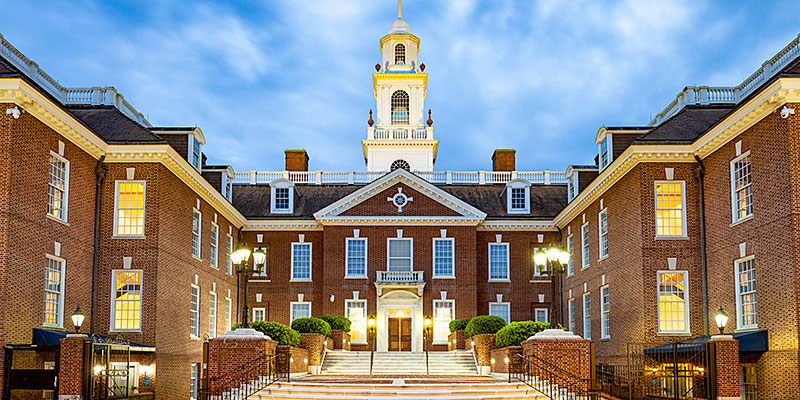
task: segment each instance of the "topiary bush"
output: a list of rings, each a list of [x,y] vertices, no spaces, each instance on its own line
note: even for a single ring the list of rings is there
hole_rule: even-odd
[[[520,322],[513,322],[505,326],[496,333],[496,346],[499,348],[510,346],[519,346],[521,342],[525,341],[531,336],[548,328],[549,324],[544,322],[528,321],[522,321]]]
[[[322,334],[327,337],[331,337],[331,326],[325,321],[319,318],[315,317],[309,318],[300,318],[293,321],[290,327],[300,333],[318,333]]]
[[[263,333],[268,336],[273,340],[277,341],[281,345],[286,345],[295,347],[299,347],[300,343],[300,334],[296,331],[285,325],[278,323],[266,321],[254,321],[249,323],[251,327]],[[238,323],[232,328],[234,329],[238,328],[242,325]]]
[[[449,329],[451,333],[460,330],[465,330],[466,326],[467,326],[471,319],[472,318],[468,318],[466,319],[462,319],[454,320],[449,323]]]
[[[352,322],[347,318],[339,316],[325,315],[316,317],[323,320],[329,324],[332,330],[341,330],[346,332],[350,332]]]
[[[479,334],[495,334],[506,325],[505,321],[502,317],[485,315],[472,318],[466,326],[465,329],[466,336],[472,337]]]

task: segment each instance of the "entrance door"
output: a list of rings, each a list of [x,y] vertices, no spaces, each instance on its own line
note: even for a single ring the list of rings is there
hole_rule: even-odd
[[[411,351],[411,318],[388,318],[388,336],[389,342],[388,351]]]

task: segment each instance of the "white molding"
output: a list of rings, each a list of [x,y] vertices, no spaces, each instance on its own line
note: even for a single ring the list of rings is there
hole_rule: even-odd
[[[410,267],[409,271],[414,271],[414,242],[413,238],[396,237],[394,238],[386,238],[386,271],[394,271],[390,267],[389,263],[390,259],[390,247],[389,243],[392,241],[408,241],[410,244]]]
[[[530,221],[520,220],[490,220],[488,221],[484,221],[477,226],[477,231],[523,231],[556,232],[559,230],[548,220],[534,220]]]
[[[364,237],[351,237],[345,239],[345,279],[362,278],[367,278],[368,274],[368,267],[369,263],[368,258],[368,238]],[[364,241],[364,274],[348,274],[348,261],[349,255],[348,253],[350,241]],[[357,229],[353,231],[358,231]]]
[[[270,187],[270,213],[275,214],[292,214],[294,211],[294,183],[284,178],[274,179],[269,185]],[[276,208],[276,189],[288,189],[288,208],[284,209],[280,209]]]
[[[419,216],[415,217],[395,216],[354,216],[352,217],[324,217],[318,218],[318,223],[324,226],[331,225],[400,225],[407,226],[412,225],[435,226],[448,225],[477,226],[483,220],[479,218],[458,217],[436,216]]]
[[[292,242],[290,246],[291,257],[290,260],[290,282],[297,282],[306,281],[311,282],[313,278],[313,242]],[[309,249],[309,274],[308,278],[299,278],[295,277],[294,265],[295,255],[295,245],[308,245]]]
[[[254,220],[247,221],[245,226],[242,227],[242,231],[322,231],[323,227],[321,223],[313,220],[290,220],[267,220],[266,221]]]
[[[686,190],[686,181],[682,180],[655,180],[653,188],[654,192],[654,207],[655,229],[654,236],[656,239],[673,238],[688,238],[687,215],[686,199],[688,198]],[[657,188],[659,184],[673,184],[676,183],[681,183],[681,202],[680,200],[682,219],[682,234],[678,235],[658,235],[658,222],[659,221],[658,214],[659,209],[658,205]]]
[[[510,243],[506,242],[495,242],[493,243],[488,243],[487,248],[487,272],[488,282],[510,282],[511,274],[511,268],[510,263],[511,259],[510,248]],[[492,246],[502,246],[506,247],[506,278],[492,278],[491,275],[491,250],[490,250]]]
[[[683,282],[684,300],[684,306],[685,330],[681,331],[662,331],[660,322],[661,316],[661,306],[660,301],[657,300],[657,306],[656,310],[657,314],[657,330],[659,335],[683,335],[691,333],[690,322],[690,307],[689,274],[687,270],[661,270],[657,271],[656,290],[657,299],[659,293],[658,289],[659,283],[659,276],[663,274],[681,274],[684,278]]]
[[[456,257],[455,252],[455,238],[439,237],[433,237],[432,240],[432,249],[431,253],[432,261],[431,267],[432,271],[431,272],[432,278],[455,278],[455,261]],[[435,245],[437,241],[449,241],[451,244],[451,263],[452,273],[448,275],[437,275],[435,272],[435,264],[436,256],[435,249],[436,249]]]
[[[63,142],[59,141],[59,154],[51,150],[49,155],[64,163],[64,188],[62,202],[62,217],[56,217],[48,212],[47,215],[63,222],[68,222],[69,212],[69,195],[70,161],[63,156]],[[49,190],[50,175],[50,171],[48,168],[48,188]],[[49,195],[48,197],[48,207],[49,205]]]
[[[113,227],[112,238],[143,238],[146,236],[147,214],[147,182],[143,180],[117,180],[113,183],[115,184],[114,195],[114,206]],[[143,206],[142,210],[143,214],[142,227],[142,235],[118,234],[119,199],[119,187],[120,183],[142,183],[142,202]]]

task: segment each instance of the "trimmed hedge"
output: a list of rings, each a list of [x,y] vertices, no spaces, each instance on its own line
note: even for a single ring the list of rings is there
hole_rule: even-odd
[[[510,346],[519,346],[521,342],[525,341],[531,336],[548,328],[549,324],[544,322],[528,321],[522,321],[520,322],[513,322],[500,329],[496,334],[496,346],[499,348]]]
[[[449,323],[449,329],[451,333],[460,330],[465,330],[466,326],[467,326],[471,319],[472,318],[468,318],[466,319],[462,319],[454,320]]]
[[[315,317],[309,318],[300,318],[293,321],[290,327],[300,333],[318,333],[322,334],[327,337],[331,337],[331,326],[325,321],[319,318]]]
[[[266,321],[254,321],[249,323],[252,328],[263,333],[268,336],[273,340],[277,341],[281,345],[286,345],[295,347],[299,347],[301,338],[298,332],[285,325],[278,323]],[[242,324],[238,323],[232,328],[234,329],[238,328]]]
[[[478,316],[471,319],[464,329],[467,336],[472,337],[479,334],[495,334],[506,325],[505,321],[502,317],[485,315],[483,316]]]
[[[323,320],[329,324],[332,330],[341,330],[346,332],[350,332],[352,322],[347,318],[345,317],[329,315],[325,315],[316,317]]]

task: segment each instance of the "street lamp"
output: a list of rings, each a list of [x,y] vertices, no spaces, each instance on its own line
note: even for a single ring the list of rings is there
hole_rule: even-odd
[[[237,266],[236,270],[238,279],[243,275],[245,276],[244,285],[244,304],[242,310],[242,328],[250,328],[249,322],[248,289],[249,276],[253,273],[260,273],[263,266],[265,265],[267,256],[265,248],[256,248],[252,253],[254,266],[251,271],[249,261],[251,255],[251,251],[245,242],[240,242],[239,246],[230,254],[232,263]]]
[[[724,331],[724,329],[729,319],[726,313],[724,312],[722,307],[720,306],[719,310],[717,312],[714,317],[715,321],[720,333],[720,335],[723,335]]]
[[[570,258],[570,253],[562,249],[555,244],[551,244],[547,251],[543,250],[534,255],[534,262],[536,267],[542,272],[550,276],[551,280],[551,299],[550,322],[549,329],[558,329],[557,319],[556,296],[556,275],[562,274]]]
[[[432,321],[430,317],[425,317],[423,321],[423,339],[425,348],[426,362],[426,374],[429,374],[428,347],[428,339],[432,325]]]
[[[76,334],[78,334],[85,318],[85,314],[81,311],[79,307],[78,306],[71,316],[72,321],[75,329]]]
[[[372,343],[370,357],[370,375],[372,375],[372,371],[374,354],[376,344],[375,335],[376,325],[376,321],[374,316],[370,316],[367,321],[368,337],[368,342],[371,337]]]

